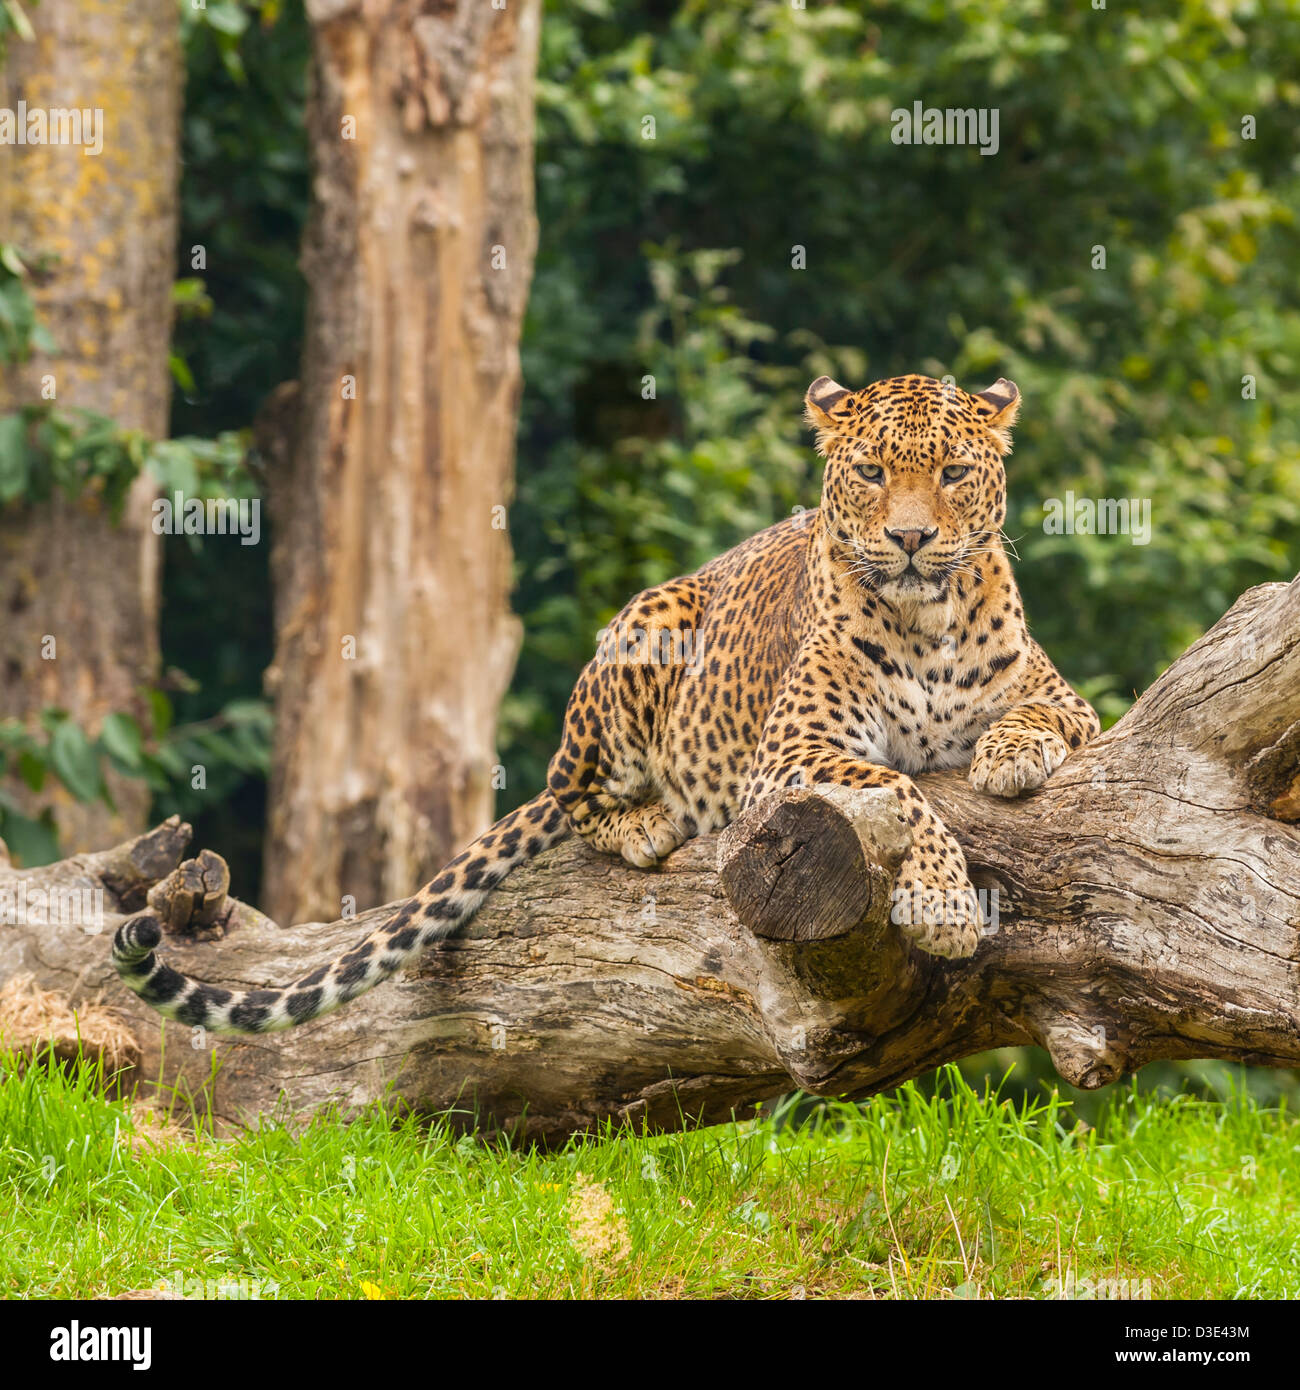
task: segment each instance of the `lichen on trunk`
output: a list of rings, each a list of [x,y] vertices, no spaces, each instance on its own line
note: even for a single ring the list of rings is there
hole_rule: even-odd
[[[37,313],[58,348],[0,371],[0,413],[44,403],[93,411],[156,439],[167,433],[170,382],[168,359],[176,246],[181,67],[178,14],[172,0],[141,0],[130,5],[87,6],[72,0],[46,0],[31,14],[34,42],[12,42],[0,71],[0,108],[83,109],[95,115],[96,140],[81,144],[0,145],[0,241],[17,245],[33,266],[50,257],[33,290]],[[0,513],[0,714],[33,724],[44,707],[61,707],[93,736],[107,714],[119,709],[144,717],[139,688],[157,675],[160,542],[150,526],[154,484],[142,476],[132,491],[119,526],[93,491],[40,504],[12,503]],[[150,798],[145,783],[108,773],[116,808],[78,802],[53,780],[38,794],[12,782],[7,789],[29,815],[52,805],[64,848],[82,849],[143,828]]]

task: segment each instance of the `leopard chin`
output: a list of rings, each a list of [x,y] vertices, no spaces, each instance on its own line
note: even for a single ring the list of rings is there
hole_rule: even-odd
[[[884,600],[900,610],[911,610],[934,605],[947,605],[950,589],[949,581],[946,575],[934,577],[924,575],[910,565],[901,574],[878,585],[876,591]],[[927,623],[927,630],[932,626]]]
[[[935,638],[941,638],[951,630],[954,620],[954,607],[945,581],[939,586],[939,592],[932,594],[923,594],[917,590],[887,599],[895,610],[904,630]]]

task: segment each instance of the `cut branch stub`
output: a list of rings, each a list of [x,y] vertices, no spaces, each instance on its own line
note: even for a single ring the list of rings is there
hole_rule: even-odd
[[[230,873],[225,861],[211,850],[203,849],[197,857],[183,862],[148,892],[148,905],[160,918],[165,930],[205,939],[214,939],[224,935],[224,927],[232,906],[227,899],[230,883]]]
[[[718,873],[732,909],[756,939],[764,984],[758,994],[765,1030],[780,1059],[798,1085],[813,1092],[823,1091],[843,1061],[861,1051],[864,1040],[881,1036],[916,1007],[934,965],[911,946],[891,921],[892,890],[898,866],[911,844],[911,833],[893,791],[820,784],[812,788],[787,788],[765,797],[723,832],[719,840]]]
[[[122,845],[83,857],[85,868],[99,878],[116,899],[122,912],[131,912],[143,907],[149,890],[177,867],[192,836],[192,827],[174,815],[159,825]]]
[[[815,941],[845,935],[871,918],[886,922],[895,871],[911,844],[911,834],[892,791],[820,784],[813,788],[790,788],[771,794],[739,817],[719,837],[718,874],[737,918],[760,937],[772,941]]]

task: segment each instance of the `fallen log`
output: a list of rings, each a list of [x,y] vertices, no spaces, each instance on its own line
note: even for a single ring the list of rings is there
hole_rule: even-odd
[[[165,921],[170,957],[185,971],[221,984],[261,987],[292,980],[361,937],[393,904],[328,924],[281,927],[229,895],[224,863],[209,851],[184,861],[189,831],[175,819],[116,849],[25,872],[0,867],[0,981],[22,970],[77,1000],[101,994],[119,1009],[141,1046],[140,1075],[207,1093],[216,1116],[235,1123],[278,1107],[302,1116],[333,1100],[348,1109],[378,1101],[452,1115],[463,1125],[552,1143],[611,1119],[661,1129],[718,1121],[791,1089],[860,1098],[985,1048],[1041,1044],[1069,1083],[1093,1089],[1156,1058],[1232,1058],[1257,1065],[1300,1066],[1300,748],[1300,581],[1253,589],[1155,683],[1114,728],[1069,759],[1040,792],[1010,803],[976,794],[958,773],[917,779],[962,844],[990,921],[974,957],[949,963],[919,952],[901,934],[891,880],[909,836],[887,794],[830,787],[790,788],[767,799],[718,836],[689,841],[655,873],[638,872],[571,839],[513,873],[465,932],[431,950],[418,966],[334,1014],[288,1033],[229,1040],[161,1020],[118,985],[108,960],[112,930],[147,901]],[[75,889],[103,893],[100,929],[20,917],[15,904]]]

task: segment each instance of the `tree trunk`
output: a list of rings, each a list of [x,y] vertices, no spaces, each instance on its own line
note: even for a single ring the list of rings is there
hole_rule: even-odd
[[[392,1098],[421,1111],[455,1110],[465,1122],[552,1143],[611,1118],[664,1129],[717,1120],[790,1089],[861,1098],[983,1049],[1039,1043],[1071,1084],[1091,1089],[1156,1058],[1233,1058],[1258,1065],[1300,1065],[1300,634],[1300,631],[1300,582],[1253,589],[1105,735],[1070,758],[1039,793],[1008,803],[975,793],[958,773],[925,776],[919,781],[960,841],[994,918],[971,960],[948,962],[917,952],[893,921],[892,876],[910,835],[889,796],[834,787],[779,791],[720,835],[688,842],[655,873],[641,873],[571,840],[512,873],[463,935],[440,944],[413,970],[328,1017],[288,1033],[246,1041],[214,1040],[172,1023],[164,1050],[162,1021],[112,980],[107,933],[148,898],[172,932],[165,948],[180,968],[217,983],[286,984],[360,938],[386,909],[330,924],[283,929],[225,895],[224,868],[214,854],[180,866],[187,828],[171,823],[116,851],[0,881],[0,902],[20,884],[102,885],[109,905],[103,936],[32,926],[0,932],[0,976],[31,969],[45,986],[82,994],[103,986],[123,1009],[143,1051],[142,1074],[203,1087],[217,1046],[221,1067],[212,1092],[216,1114],[234,1121],[271,1108],[283,1091],[295,1110]]]
[[[517,653],[520,629],[509,608],[510,552],[504,517],[511,492],[516,411],[521,383],[517,345],[536,243],[532,188],[532,94],[541,0],[512,0],[501,9],[482,0],[420,8],[403,0],[307,0],[314,31],[314,94],[308,122],[315,160],[315,208],[304,251],[310,301],[292,466],[270,477],[277,646],[268,682],[276,697],[277,741],[271,782],[264,902],[282,920],[337,916],[350,901],[363,907],[394,897],[433,873],[490,820],[493,805],[495,716]]]
[[[33,261],[42,254],[57,258],[34,289],[37,311],[59,350],[0,372],[0,414],[49,399],[52,382],[57,406],[87,408],[154,437],[166,436],[168,422],[171,295],[175,267],[181,63],[177,12],[171,0],[105,6],[81,0],[46,0],[30,13],[35,42],[11,41],[0,71],[0,107],[98,109],[103,151],[67,144],[0,145],[0,235]],[[32,722],[45,706],[62,706],[93,737],[106,714],[118,709],[144,716],[139,687],[157,674],[160,542],[150,526],[154,485],[142,477],[132,491],[121,525],[113,525],[94,493],[39,505],[11,504],[0,516],[0,715]],[[150,795],[143,782],[108,774],[117,809],[77,803],[58,785],[34,797],[15,782],[6,785],[30,815],[52,804],[62,843],[71,850],[105,843],[144,826]]]

